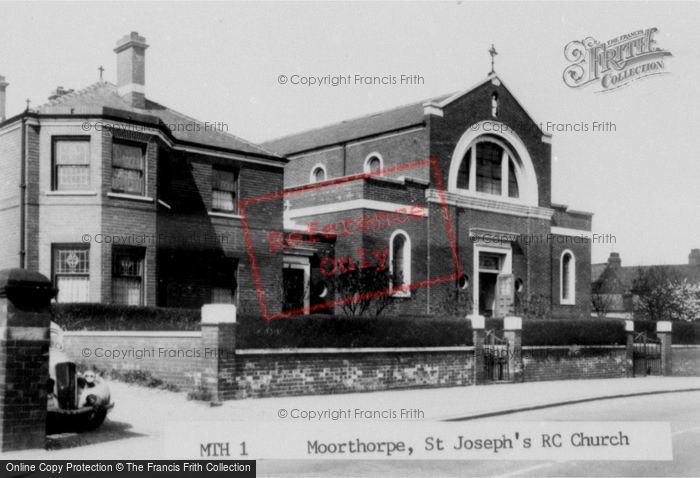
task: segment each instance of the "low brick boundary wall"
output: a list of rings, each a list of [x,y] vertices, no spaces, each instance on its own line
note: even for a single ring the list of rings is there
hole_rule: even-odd
[[[675,376],[700,376],[700,345],[672,345],[672,374]]]
[[[79,364],[94,366],[101,370],[116,370],[120,371],[139,370],[150,373],[153,377],[158,378],[169,384],[173,384],[184,390],[190,390],[198,386],[201,375],[201,356],[204,351],[202,345],[201,332],[157,331],[74,331],[63,333],[63,347],[65,352]]]
[[[523,370],[523,381],[538,381],[580,379],[619,378],[627,376],[626,357],[626,346],[524,346],[522,350]]]
[[[319,349],[276,350],[272,349],[256,350],[237,350],[236,355],[236,389],[224,395],[238,398],[341,393],[413,388],[448,387],[474,384],[473,367],[474,347],[433,347],[431,348]]]

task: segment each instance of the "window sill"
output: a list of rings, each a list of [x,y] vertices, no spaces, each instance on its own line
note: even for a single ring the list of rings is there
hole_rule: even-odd
[[[390,296],[394,298],[410,298],[411,296],[411,291],[409,290],[398,290],[400,291],[395,291],[390,293]]]
[[[567,306],[572,306],[576,305],[575,301],[560,301],[560,304],[558,305]]]
[[[136,201],[152,203],[153,202],[153,198],[145,196],[141,196],[129,194],[109,192],[107,195],[109,197],[119,199],[123,199]]]
[[[96,196],[98,192],[87,190],[54,190],[52,191],[46,191],[45,194],[47,196]]]
[[[209,211],[208,214],[209,216],[233,219],[242,219],[242,216],[237,214],[229,213],[217,212],[213,211]]]

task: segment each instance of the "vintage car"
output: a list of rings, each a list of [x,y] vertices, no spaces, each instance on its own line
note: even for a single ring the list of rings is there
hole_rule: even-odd
[[[52,322],[50,330],[51,336],[51,344],[49,356],[49,380],[47,394],[47,433],[53,433],[90,430],[99,427],[103,422],[108,412],[114,405],[111,401],[109,388],[105,380],[92,370],[87,370],[82,373],[78,372],[76,364],[63,350],[63,333],[61,327]]]

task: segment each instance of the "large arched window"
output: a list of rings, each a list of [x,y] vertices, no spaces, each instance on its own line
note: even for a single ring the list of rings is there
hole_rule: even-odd
[[[312,168],[310,176],[310,183],[316,183],[321,182],[326,180],[327,176],[325,166],[321,164],[317,164]]]
[[[390,239],[390,265],[391,287],[394,296],[400,296],[405,297],[410,296],[410,291],[407,286],[411,283],[411,252],[410,239],[406,232],[397,229],[392,235]]]
[[[560,304],[571,305],[575,304],[576,272],[575,256],[570,250],[566,250],[561,254],[560,265]]]
[[[504,143],[495,139],[484,138],[475,142],[467,151],[459,167],[457,179],[457,189],[516,199],[520,197],[519,176],[519,170],[516,164],[517,158],[510,148]]]
[[[452,154],[447,185],[448,191],[464,198],[475,197],[481,200],[493,200],[537,207],[539,206],[538,180],[533,161],[525,144],[512,128],[505,124],[492,120],[486,120],[471,125],[467,128],[458,141]]]

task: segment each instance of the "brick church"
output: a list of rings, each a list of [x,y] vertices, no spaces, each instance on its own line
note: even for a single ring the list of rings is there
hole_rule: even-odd
[[[551,141],[494,72],[470,89],[256,145],[156,102],[146,95],[146,40],[134,31],[116,43],[117,84],[101,80],[79,91],[57,88],[47,103],[6,119],[5,99],[8,83],[0,78],[0,268],[21,267],[42,272],[59,288],[58,301],[195,308],[207,303],[235,303],[248,314],[300,309],[303,313],[339,312],[338,291],[331,288],[329,275],[369,261],[390,273],[386,294],[391,313],[427,315],[479,313],[495,317],[534,308],[557,317],[590,316],[590,241],[579,240],[590,234],[592,215],[551,202]],[[276,249],[270,239],[284,236],[284,247]],[[243,209],[246,202],[265,195],[268,199]]]
[[[368,251],[385,251],[392,279],[393,314],[462,314],[475,312],[496,317],[537,309],[538,313],[561,317],[588,317],[590,312],[590,236],[592,215],[551,202],[551,136],[541,131],[537,124],[494,72],[473,88],[266,142],[264,146],[289,158],[285,171],[285,228],[335,238],[335,258],[346,257],[357,265]],[[316,269],[316,280],[323,280],[317,269],[324,264],[317,251],[289,248],[284,267],[299,280],[313,283],[297,289],[308,291],[305,304],[314,305],[314,292],[326,290],[313,284]],[[421,212],[420,219],[409,213],[416,205]],[[383,227],[372,227],[379,212]]]

